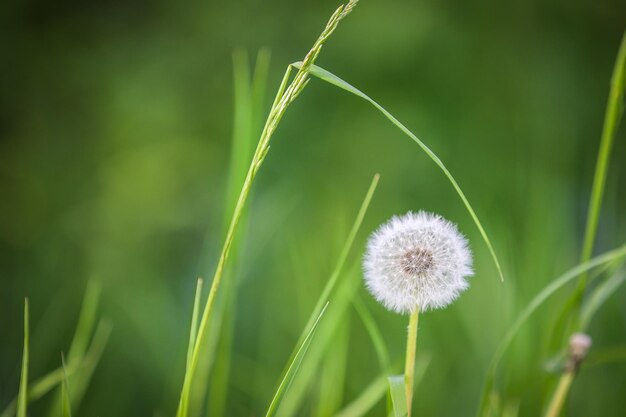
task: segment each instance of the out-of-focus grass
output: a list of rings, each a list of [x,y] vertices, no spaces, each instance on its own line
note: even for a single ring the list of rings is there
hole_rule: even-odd
[[[24,317],[23,321],[24,331],[23,347],[22,362],[17,404],[17,417],[27,417],[28,392],[29,380],[28,381],[29,363],[29,311],[28,298],[26,298],[24,304]]]
[[[239,283],[233,321],[230,375],[225,406],[229,415],[248,415],[264,411],[293,347],[331,272],[364,183],[377,171],[384,179],[362,228],[368,232],[391,214],[424,207],[454,219],[468,236],[476,256],[476,276],[469,291],[449,310],[431,313],[421,327],[418,352],[432,356],[423,384],[416,392],[415,411],[421,415],[458,416],[474,411],[480,394],[480,381],[501,338],[521,311],[554,277],[578,263],[611,69],[623,30],[624,4],[608,0],[584,4],[561,1],[502,4],[494,1],[456,3],[400,1],[393,3],[365,1],[324,52],[319,64],[349,79],[396,114],[443,159],[460,181],[491,237],[507,279],[503,286],[497,282],[488,252],[454,192],[429,162],[366,106],[318,82],[311,85],[283,121],[251,201],[248,228],[236,271]],[[268,85],[277,85],[283,65],[302,55],[332,4],[210,2],[202,4],[70,4],[62,1],[50,9],[36,3],[9,2],[3,7],[0,43],[6,56],[0,92],[0,185],[4,198],[0,199],[0,331],[0,405],[8,404],[16,395],[19,383],[23,295],[31,298],[31,390],[39,377],[59,368],[59,352],[68,350],[87,276],[99,275],[103,288],[101,311],[115,323],[115,331],[81,404],[80,415],[171,415],[177,401],[196,276],[210,277],[219,245],[230,161],[232,100],[230,56],[235,45],[254,51],[265,45],[273,51]],[[595,347],[572,387],[568,409],[570,416],[613,415],[624,402],[618,387],[626,384],[623,356],[623,286],[596,313],[591,329]],[[536,416],[542,405],[545,349],[551,330],[545,329],[567,297],[563,290],[532,315],[511,346],[499,382],[501,412],[510,415]],[[596,239],[598,253],[621,244],[626,233],[623,157],[626,152],[623,127],[616,134]],[[378,355],[366,326],[353,314],[349,321],[343,405],[347,405],[381,377]],[[405,320],[385,312],[360,288],[355,289],[380,329],[393,364],[402,354]],[[320,410],[314,385],[300,410]],[[50,405],[44,399],[29,404],[29,413],[44,416]],[[372,415],[385,414],[384,400],[375,402]],[[365,233],[355,239],[355,249],[363,247]],[[316,381],[331,370],[316,369]],[[112,386],[116,386],[116,402],[109,401]],[[72,391],[72,366],[67,364]]]

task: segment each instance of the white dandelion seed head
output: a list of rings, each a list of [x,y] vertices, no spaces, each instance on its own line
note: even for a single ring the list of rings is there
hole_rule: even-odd
[[[571,356],[581,359],[585,357],[592,344],[592,340],[590,336],[584,333],[575,333],[570,337],[569,342],[569,347]]]
[[[421,211],[417,213],[410,212],[402,216],[395,216],[381,226],[370,236],[363,262],[364,276],[366,285],[371,294],[388,309],[403,314],[412,313],[417,307],[421,311],[445,307],[453,301],[469,286],[466,277],[473,275],[471,253],[466,240],[454,224],[437,215]]]

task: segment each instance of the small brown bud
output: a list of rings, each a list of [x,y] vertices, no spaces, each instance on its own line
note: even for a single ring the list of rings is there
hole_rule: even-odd
[[[575,333],[570,337],[569,342],[569,359],[566,367],[570,371],[576,371],[586,356],[588,351],[592,344],[592,340],[590,336],[586,334],[582,333]]]

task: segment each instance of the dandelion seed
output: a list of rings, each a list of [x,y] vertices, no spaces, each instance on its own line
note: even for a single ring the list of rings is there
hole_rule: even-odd
[[[437,215],[421,211],[417,213],[410,212],[402,216],[395,216],[373,233],[368,242],[363,264],[366,285],[373,296],[387,308],[398,313],[409,314],[417,309],[423,311],[445,307],[457,298],[469,285],[465,278],[472,275],[472,256],[465,239],[454,224]]]

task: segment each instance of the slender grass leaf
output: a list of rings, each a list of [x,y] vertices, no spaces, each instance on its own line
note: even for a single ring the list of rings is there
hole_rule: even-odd
[[[369,187],[347,238],[341,252],[333,271],[317,301],[303,333],[301,340],[311,327],[316,317],[333,290],[340,276],[352,247],[357,234],[360,229],[363,220],[366,214],[380,178],[380,174],[375,174]]]
[[[253,77],[251,82],[247,55],[240,51],[233,55],[233,73],[235,96],[234,108],[235,114],[231,152],[231,160],[227,195],[229,196],[225,213],[231,213],[236,204],[237,193],[243,185],[247,171],[247,167],[254,151],[254,139],[259,136],[263,126],[261,118],[263,114],[270,54],[267,50],[260,50],[257,56]],[[216,310],[210,335],[207,361],[211,367],[210,388],[207,403],[207,416],[225,415],[229,384],[234,327],[236,316],[235,301],[239,279],[238,263],[248,224],[248,211],[244,210],[240,222],[239,232],[234,239],[230,257],[231,261],[224,274],[227,278],[223,283],[221,300],[216,304]],[[229,219],[224,217],[224,232],[226,233]],[[240,128],[238,124],[243,124],[247,129]]]
[[[294,357],[290,362],[284,375],[275,393],[266,413],[266,417],[270,417],[274,415],[280,404],[286,392],[294,378],[310,345],[318,325],[328,306],[328,301],[323,307],[312,327],[300,345]]]
[[[288,393],[283,400],[281,406],[277,412],[277,417],[289,417],[302,414],[301,405],[306,399],[310,397],[313,383],[320,383],[320,369],[324,366],[323,361],[329,354],[329,347],[334,347],[338,332],[341,326],[347,319],[350,309],[351,300],[360,286],[360,262],[355,262],[351,268],[345,273],[345,279],[341,280],[332,294],[332,303],[326,311],[324,320],[319,326],[316,332],[315,338],[310,347],[306,357],[302,363],[297,377],[292,383]]]
[[[63,417],[71,417],[71,403],[69,391],[68,375],[66,371],[65,359],[62,353],[62,361],[63,377],[61,393],[62,399],[61,403],[62,409],[61,413]]]
[[[621,285],[626,279],[626,270],[622,269],[613,274],[595,289],[591,295],[582,306],[581,315],[581,323],[580,328],[584,331],[587,329],[595,313],[606,301]]]
[[[78,322],[75,333],[68,352],[67,363],[70,364],[75,361],[79,361],[84,356],[92,336],[96,322],[97,313],[101,291],[101,286],[98,281],[90,280],[87,285],[83,299]]]
[[[614,66],[599,150],[596,163],[591,194],[588,207],[587,218],[581,256],[581,262],[586,262],[592,257],[606,181],[613,143],[622,116],[624,105],[624,95],[626,87],[626,31],[623,36]],[[578,285],[564,305],[554,326],[553,335],[550,344],[550,348],[553,352],[561,348],[564,337],[574,329],[580,327],[580,310],[588,280],[587,274],[583,274],[580,278]]]
[[[388,390],[388,403],[389,409],[387,414],[395,417],[408,415],[407,404],[407,398],[406,379],[404,374],[400,375],[392,376],[388,377],[389,392]],[[417,387],[422,380],[430,363],[431,359],[431,355],[422,355],[416,360],[413,378],[413,388]]]
[[[343,273],[345,264],[377,186],[380,177],[377,173],[373,178],[343,247],[336,264],[319,297],[300,338],[299,343],[306,337],[323,306],[323,302],[329,298],[337,285],[339,278]],[[324,350],[332,340],[333,327],[324,330],[323,334],[319,336],[314,350],[309,354],[310,360],[301,372],[303,374],[291,391],[291,395],[284,402],[280,412],[281,417],[292,415],[296,411],[308,385],[319,367],[318,361],[322,358]],[[356,289],[356,281],[345,280],[333,302],[333,309],[328,314],[333,316],[328,321],[334,326],[342,319]],[[290,357],[295,357],[295,350]]]
[[[334,332],[332,338],[332,348],[325,349],[325,353],[319,362],[321,368],[318,373],[319,377],[315,380],[317,387],[317,397],[316,406],[312,416],[323,417],[334,416],[340,408],[343,403],[344,390],[347,368],[348,352],[350,329],[350,313],[346,314],[347,307],[343,312],[342,318]]]
[[[365,389],[359,396],[341,410],[335,417],[360,417],[365,415],[383,398],[388,386],[387,376],[386,372],[384,372],[368,385]]]
[[[626,245],[623,246],[598,256],[589,261],[576,266],[555,279],[538,294],[534,297],[510,327],[496,350],[486,377],[482,395],[481,402],[478,412],[478,416],[486,416],[489,404],[488,400],[493,388],[496,373],[499,362],[510,344],[523,325],[534,312],[552,295],[566,284],[577,278],[582,274],[596,267],[609,263],[626,256]]]
[[[106,323],[101,323],[85,356],[81,361],[73,364],[67,364],[66,369],[60,367],[29,384],[28,399],[29,403],[39,399],[61,384],[66,374],[69,378],[83,366],[98,362],[107,342],[110,331],[110,326]],[[14,417],[16,410],[17,398],[16,398],[5,408],[0,417]]]
[[[583,363],[584,368],[596,366],[603,365],[610,363],[626,361],[626,345],[622,345],[618,346],[604,348],[600,349],[595,349],[592,351],[590,353]]]
[[[187,357],[187,361],[188,367],[191,360],[191,357],[197,334],[197,325],[200,306],[201,300],[203,281],[201,278],[198,278],[197,282],[192,314],[192,318],[190,328],[189,344],[188,348]]]
[[[454,188],[461,199],[477,227],[483,239],[487,246],[499,273],[501,281],[504,281],[502,269],[499,262],[492,245],[482,225],[465,195],[455,179],[437,155],[419,139],[406,127],[390,113],[375,101],[364,93],[340,78],[319,66],[311,65],[310,74],[315,76],[322,80],[327,82],[351,93],[365,100],[371,104],[405,134],[418,144],[421,148],[430,158],[444,173]],[[302,66],[302,62],[291,64],[299,70]]]
[[[626,32],[624,32],[614,67],[601,139],[600,147],[598,155],[587,216],[587,220],[581,258],[581,263],[589,260],[592,255],[599,218],[613,142],[623,113],[624,105],[624,95],[626,88]],[[582,296],[586,286],[586,276],[582,275],[576,294]]]
[[[24,307],[24,329],[23,352],[21,373],[17,405],[17,417],[27,417],[27,407],[28,379],[29,357],[29,306],[28,299],[26,297]]]
[[[97,313],[101,292],[101,286],[99,282],[95,280],[90,280],[87,284],[81,307],[76,328],[67,357],[67,363],[68,367],[73,367],[82,361],[85,357],[86,351],[92,338],[96,324]],[[82,398],[82,393],[86,391],[90,377],[83,375],[84,367],[78,367],[72,378],[74,392],[73,401],[73,409],[76,410]],[[49,417],[55,417],[59,416],[62,409],[62,394],[60,388],[50,406],[49,413]]]
[[[79,371],[75,373],[74,382],[72,386],[73,391],[72,402],[72,409],[76,412],[80,405],[103,354],[111,333],[112,329],[111,323],[104,319],[99,321],[94,334],[89,351],[82,362]]]
[[[510,402],[507,402],[503,409],[501,417],[516,417],[519,415],[519,411],[520,405],[519,401],[514,401]]]
[[[388,389],[389,405],[391,413],[390,414],[394,417],[404,417],[408,416],[407,405],[405,377],[402,373],[402,375],[388,376]]]
[[[188,396],[194,379],[194,375],[200,359],[200,352],[212,320],[215,301],[222,281],[225,268],[229,259],[230,250],[238,230],[238,226],[255,178],[269,151],[271,139],[288,107],[296,98],[306,85],[310,66],[314,64],[323,46],[340,23],[354,7],[358,0],[351,0],[346,6],[340,6],[331,17],[320,35],[304,59],[303,69],[299,70],[288,87],[282,91],[288,80],[289,70],[287,72],[276,99],[271,109],[260,137],[230,219],[228,228],[215,270],[208,297],[203,311],[198,330],[198,334],[191,358],[191,362],[185,374],[181,391],[181,397]],[[180,405],[183,401],[179,401],[179,408],[177,415],[182,417],[180,411]]]
[[[353,304],[366,329],[374,347],[382,370],[387,371],[390,365],[389,353],[381,332],[378,326],[367,308],[360,297],[356,296],[353,300]]]
[[[190,328],[189,341],[187,355],[187,369],[189,368],[197,335],[198,323],[197,325],[201,300],[203,280],[198,277],[196,288],[192,313],[192,318]],[[181,395],[179,407],[179,413],[182,415],[187,415],[189,403],[189,393],[187,390],[186,395]]]

